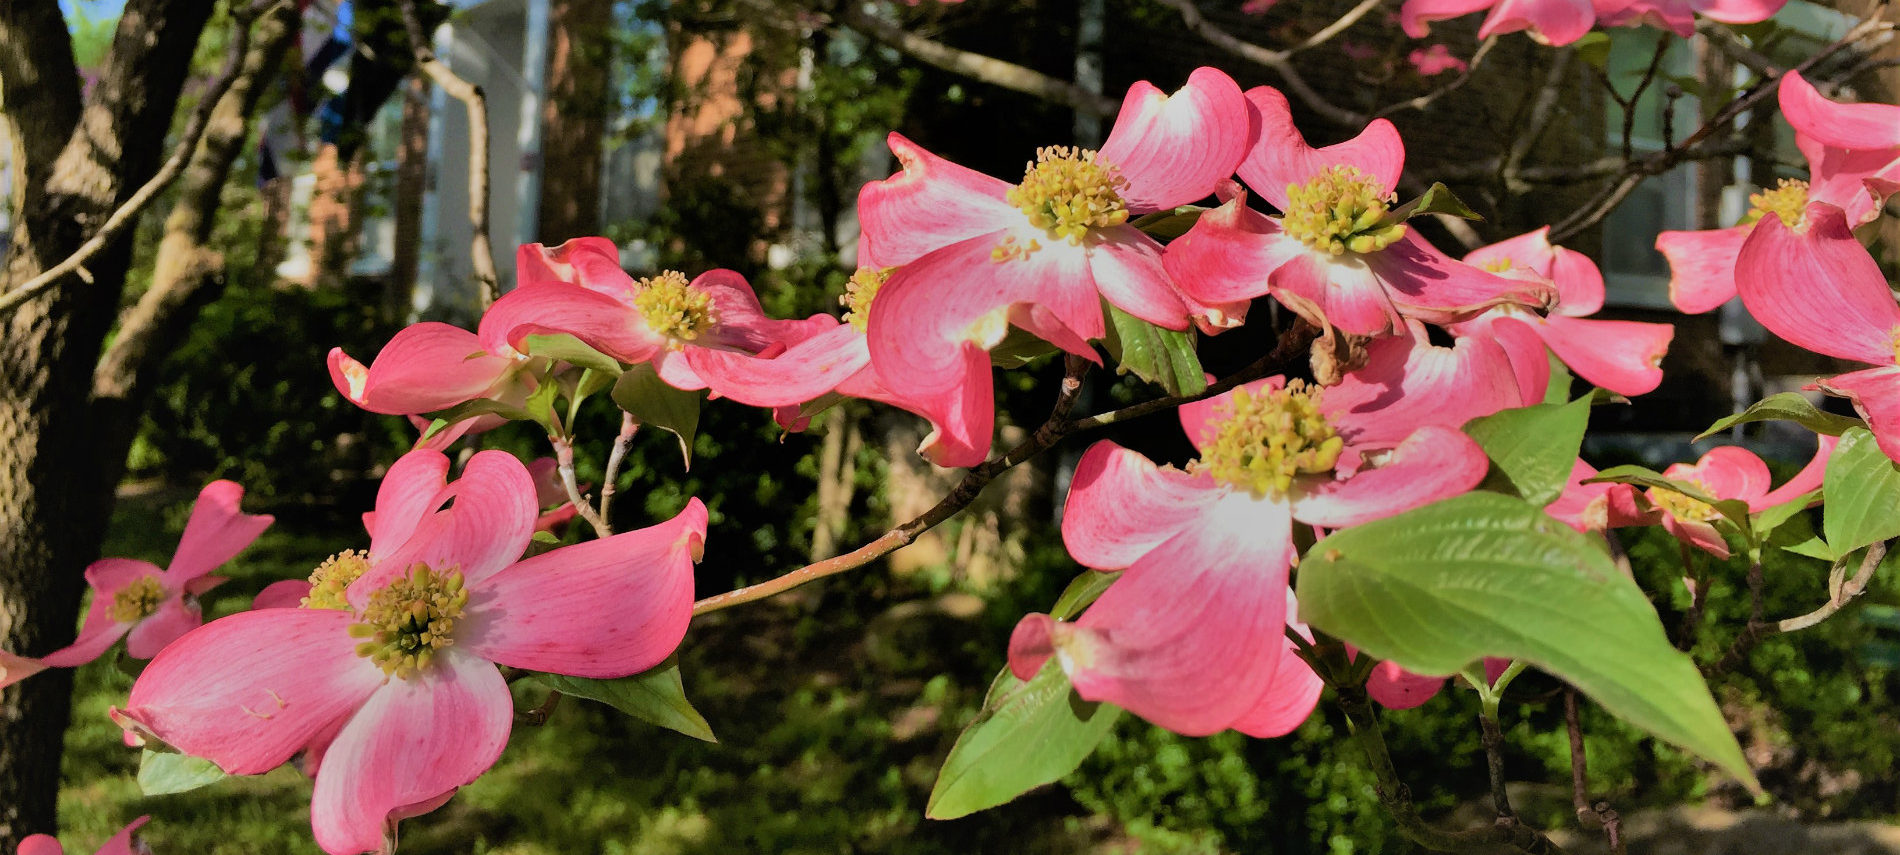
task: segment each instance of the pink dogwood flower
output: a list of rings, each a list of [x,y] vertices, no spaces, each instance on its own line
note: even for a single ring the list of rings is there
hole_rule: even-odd
[[[109,839],[96,851],[95,855],[149,855],[150,851],[143,843],[132,841],[133,834],[150,820],[150,816],[141,816],[126,826]],[[64,855],[64,849],[55,837],[45,834],[32,834],[21,840],[16,855]]]
[[[1404,158],[1403,145],[1390,122],[1377,118],[1352,140],[1319,149],[1309,147],[1294,124],[1285,96],[1271,87],[1258,87],[1245,93],[1259,120],[1259,131],[1238,172],[1247,185],[1284,214],[1273,218],[1247,208],[1244,193],[1203,214],[1189,231],[1168,246],[1164,264],[1188,298],[1210,306],[1240,303],[1268,293],[1318,326],[1327,324],[1354,335],[1381,335],[1401,328],[1407,316],[1433,323],[1453,323],[1505,302],[1542,306],[1552,297],[1548,284],[1505,279],[1445,256],[1406,225],[1388,217]]]
[[[1353,376],[1326,390],[1272,377],[1180,409],[1182,424],[1201,456],[1185,470],[1159,467],[1145,457],[1105,440],[1090,447],[1077,467],[1063,520],[1064,541],[1074,559],[1088,568],[1127,571],[1074,623],[1032,613],[1019,623],[1010,640],[1011,669],[1025,679],[1055,655],[1083,698],[1113,702],[1168,730],[1200,736],[1231,727],[1283,691],[1283,673],[1299,660],[1285,655],[1289,567],[1296,558],[1291,529],[1296,522],[1331,529],[1368,522],[1469,490],[1484,477],[1488,461],[1474,442],[1452,427],[1430,422],[1429,404],[1453,402],[1480,378],[1422,371],[1388,386]],[[1442,349],[1429,357],[1465,361],[1476,351]],[[1495,386],[1514,396],[1515,384],[1507,377]],[[1382,397],[1396,402],[1390,410],[1373,402]]]
[[[1851,400],[1888,456],[1900,462],[1900,309],[1876,261],[1854,237],[1840,207],[1813,202],[1791,228],[1777,214],[1764,218],[1741,248],[1736,265],[1737,289],[1751,315],[1782,339],[1817,353],[1878,366],[1818,381],[1815,387]]]
[[[1522,30],[1540,43],[1559,46],[1571,44],[1590,31],[1596,20],[1596,11],[1590,0],[1406,0],[1400,11],[1401,27],[1410,38],[1426,38],[1430,22],[1461,17],[1478,11],[1491,10],[1477,32],[1480,39]]]
[[[1806,181],[1784,179],[1774,188],[1750,195],[1751,208],[1740,223],[1727,229],[1661,232],[1655,243],[1671,266],[1670,299],[1680,311],[1693,314],[1712,310],[1736,295],[1736,257],[1763,217],[1773,213],[1785,224],[1798,227],[1810,202],[1824,203],[1841,209],[1851,228],[1875,220],[1884,201],[1900,187],[1900,107],[1880,104],[1840,104],[1824,98],[1796,71],[1783,76],[1777,93],[1783,115],[1795,129],[1797,145],[1809,162],[1810,179]]]
[[[273,521],[273,516],[245,514],[239,509],[244,487],[223,479],[206,485],[198,496],[173,557],[165,570],[140,559],[104,558],[88,566],[84,575],[94,594],[77,638],[71,645],[34,660],[0,653],[0,688],[50,667],[71,668],[96,660],[121,638],[126,639],[126,656],[146,660],[203,622],[198,597],[227,580],[209,574],[250,545]]]
[[[694,364],[714,394],[753,406],[781,408],[795,413],[798,406],[832,394],[894,405],[926,418],[933,427],[918,451],[939,466],[968,468],[984,461],[991,447],[995,406],[989,355],[975,343],[964,343],[957,385],[935,393],[904,393],[883,382],[871,365],[870,343],[866,331],[872,306],[891,276],[892,270],[861,267],[854,274],[842,299],[848,310],[842,322],[823,314],[805,320],[801,329],[784,334],[786,349],[770,356],[727,352],[705,354]],[[797,417],[780,419],[790,428]]]
[[[1528,402],[1539,401],[1548,378],[1547,350],[1593,384],[1624,395],[1640,395],[1654,390],[1662,381],[1661,361],[1674,334],[1673,324],[1587,319],[1604,305],[1605,285],[1599,269],[1585,255],[1548,243],[1548,226],[1472,251],[1463,260],[1506,277],[1553,283],[1558,297],[1548,314],[1540,315],[1513,305],[1503,305],[1452,328],[1459,335],[1493,337],[1511,356],[1513,366],[1525,382]]]
[[[692,605],[692,567],[702,552],[707,512],[696,499],[670,522],[521,559],[537,515],[534,485],[524,464],[500,451],[483,451],[471,458],[459,480],[447,482],[448,459],[434,451],[415,451],[393,465],[365,522],[371,536],[369,551],[339,553],[317,568],[298,607],[263,608],[214,621],[168,647],[141,675],[116,719],[130,731],[212,761],[229,774],[259,774],[304,752],[316,767],[311,819],[318,846],[332,855],[388,850],[398,819],[431,811],[492,766],[507,741],[515,710],[498,665],[591,678],[615,678],[645,671],[671,655],[685,633]]]
[[[1652,26],[1669,31],[1683,38],[1690,38],[1694,33],[1696,14],[1725,24],[1751,24],[1766,20],[1778,12],[1788,0],[1595,0],[1597,18],[1603,26]]]
[[[411,325],[395,334],[367,367],[337,347],[329,351],[328,368],[335,387],[346,399],[366,410],[380,414],[409,416],[423,430],[427,425],[416,416],[447,409],[476,399],[491,399],[516,406],[522,405],[537,384],[530,369],[536,365],[523,354],[511,348],[486,350],[476,334],[442,322],[424,322]],[[418,447],[442,449],[465,435],[490,430],[507,422],[501,415],[487,414],[458,422],[425,441],[419,441]]]
[[[1175,330],[1187,327],[1193,312],[1161,264],[1161,245],[1128,222],[1131,217],[1172,208],[1204,197],[1233,172],[1245,148],[1249,131],[1246,105],[1235,83],[1216,69],[1200,68],[1172,96],[1143,81],[1132,86],[1100,152],[1064,147],[1043,147],[1016,186],[944,160],[893,132],[888,143],[902,165],[900,173],[862,188],[858,208],[863,227],[858,264],[877,268],[898,267],[873,303],[866,331],[873,365],[885,387],[921,395],[944,395],[972,383],[979,366],[969,350],[988,351],[1015,325],[1071,353],[1098,361],[1089,341],[1104,336],[1103,300],[1142,320]]]
[[[1771,476],[1765,463],[1754,453],[1736,446],[1715,447],[1694,464],[1674,463],[1662,473],[1665,477],[1692,485],[1717,500],[1743,500],[1752,514],[1790,501],[1821,486],[1829,458],[1838,438],[1820,434],[1817,451],[1806,467],[1780,487],[1771,489]],[[1647,525],[1659,523],[1679,540],[1724,560],[1731,551],[1714,522],[1721,515],[1712,505],[1658,486],[1643,491],[1651,509],[1632,523]]]

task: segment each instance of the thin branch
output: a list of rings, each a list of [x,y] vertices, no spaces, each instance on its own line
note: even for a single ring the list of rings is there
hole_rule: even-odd
[[[1657,45],[1646,69],[1637,86],[1626,99],[1618,99],[1619,103],[1625,105],[1623,112],[1622,142],[1623,156],[1625,160],[1634,160],[1633,141],[1634,126],[1641,97],[1652,83],[1670,46],[1671,33],[1665,30],[1659,33]]]
[[[1833,615],[1863,593],[1887,552],[1888,544],[1883,541],[1870,546],[1854,576],[1850,579],[1833,586],[1827,603],[1807,614],[1782,620],[1775,624],[1776,631],[1786,633],[1808,628],[1820,623]]]
[[[254,18],[271,7],[260,9],[238,2],[233,4],[232,16],[236,25],[233,44],[225,64],[194,110],[183,134],[170,155],[157,172],[110,215],[97,231],[67,258],[0,296],[0,315],[10,312],[34,297],[53,288],[71,274],[90,284],[93,276],[82,266],[93,256],[105,248],[184,172],[209,122],[213,110],[240,74],[248,48],[251,24]]]
[[[1772,76],[1776,73],[1773,60],[1751,49],[1727,26],[1705,18],[1699,18],[1696,25],[1696,31],[1727,56],[1760,75]]]
[[[1845,577],[1846,556],[1835,562],[1830,571],[1830,595],[1828,601],[1820,607],[1806,614],[1778,621],[1763,621],[1760,595],[1756,590],[1760,563],[1753,564],[1750,573],[1751,601],[1751,618],[1721,659],[1707,671],[1710,676],[1728,671],[1740,665],[1746,656],[1762,639],[1771,634],[1797,631],[1817,625],[1835,614],[1863,593],[1887,553],[1888,543],[1883,541],[1870,545],[1852,579]]]
[[[834,4],[828,11],[832,26],[841,26],[860,32],[876,41],[932,66],[980,81],[1064,105],[1076,111],[1105,117],[1115,115],[1121,105],[1118,101],[1032,69],[981,54],[951,47],[924,37],[865,11],[859,3],[847,1]]]
[[[557,472],[570,501],[580,516],[590,524],[599,538],[605,539],[613,534],[611,527],[602,515],[582,493],[578,485],[574,464],[572,444],[566,437],[550,435],[549,440],[556,453]]]
[[[1423,110],[1431,104],[1462,87],[1469,81],[1480,65],[1498,43],[1499,36],[1493,35],[1481,41],[1471,59],[1460,73],[1450,81],[1431,91],[1410,99],[1393,104],[1376,111],[1375,117],[1386,117],[1407,110]]]
[[[400,0],[400,9],[418,69],[446,93],[461,102],[466,112],[469,134],[468,179],[468,218],[471,231],[471,262],[479,290],[481,308],[485,311],[498,296],[499,278],[489,234],[489,156],[490,128],[485,97],[482,88],[458,76],[437,58],[422,28],[414,0]]]
[[[599,514],[603,520],[608,520],[611,501],[615,494],[618,471],[636,436],[640,423],[632,414],[623,411],[621,428],[610,451],[603,476],[599,509]]]
[[[1181,16],[1184,27],[1212,45],[1245,60],[1267,67],[1279,75],[1288,89],[1308,107],[1328,120],[1341,125],[1354,126],[1367,124],[1370,117],[1332,103],[1309,85],[1290,61],[1294,51],[1271,50],[1239,38],[1207,20],[1194,0],[1156,0],[1161,4],[1173,9]]]
[[[1359,4],[1331,23],[1291,48],[1281,52],[1286,57],[1321,45],[1343,32],[1381,4],[1384,0],[1363,0]]]
[[[1588,797],[1587,760],[1580,724],[1576,689],[1565,686],[1564,693],[1566,728],[1569,740],[1572,776],[1573,806],[1580,825],[1588,829],[1593,821],[1603,829],[1610,852],[1614,855],[1625,855],[1626,847],[1621,835],[1620,817],[1606,801],[1591,802]]]
[[[1513,193],[1525,193],[1530,189],[1519,176],[1524,160],[1548,128],[1569,77],[1570,63],[1576,54],[1574,49],[1558,50],[1531,107],[1527,128],[1513,142],[1503,161],[1500,174],[1507,190]]]
[[[1502,749],[1504,740],[1498,720],[1488,710],[1479,712],[1481,743],[1486,755],[1486,763],[1494,809],[1500,822],[1516,822],[1516,816],[1509,801]]]

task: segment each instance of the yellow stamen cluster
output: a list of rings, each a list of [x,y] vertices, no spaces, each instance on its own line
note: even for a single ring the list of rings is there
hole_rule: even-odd
[[[1662,509],[1680,522],[1704,522],[1715,519],[1720,514],[1712,505],[1671,490],[1655,487],[1646,490],[1647,497],[1652,505]],[[1698,481],[1686,482],[1703,489],[1706,493],[1706,487]]]
[[[1053,146],[1038,149],[1036,161],[1028,165],[1022,182],[1007,194],[1007,200],[1021,210],[1033,225],[1047,232],[1051,240],[1065,240],[1079,245],[1092,229],[1113,227],[1128,222],[1129,212],[1120,194],[1127,184],[1116,167],[1098,160],[1096,151],[1071,147]]]
[[[1770,213],[1776,214],[1783,224],[1798,231],[1805,228],[1805,209],[1808,201],[1809,187],[1807,182],[1794,179],[1781,179],[1777,187],[1771,190],[1766,189],[1750,195],[1751,210],[1743,217],[1742,224],[1749,225],[1759,221]]]
[[[135,622],[155,613],[166,597],[163,588],[155,576],[143,576],[114,593],[109,615],[114,622],[125,623]]]
[[[311,591],[300,602],[301,608],[339,610],[350,608],[344,594],[347,587],[369,569],[368,552],[361,550],[347,550],[331,556],[323,561],[309,576]]]
[[[1513,260],[1508,257],[1499,257],[1483,262],[1479,266],[1483,269],[1489,272],[1502,274],[1508,272],[1513,268],[1514,264]]]
[[[634,304],[651,330],[660,335],[679,341],[692,341],[712,327],[716,320],[711,295],[707,292],[691,288],[686,277],[678,271],[665,271],[656,276],[636,280]]]
[[[1288,201],[1282,224],[1285,232],[1313,248],[1334,255],[1350,252],[1362,254],[1380,250],[1403,237],[1406,231],[1404,223],[1381,224],[1397,196],[1382,190],[1376,179],[1351,166],[1333,165],[1303,185],[1289,184],[1287,188]]]
[[[872,303],[878,292],[896,269],[892,267],[879,268],[859,267],[845,284],[845,293],[838,300],[847,310],[843,319],[859,331],[864,332],[867,328],[868,318]]]
[[[1212,442],[1202,452],[1200,466],[1219,481],[1248,490],[1261,497],[1286,493],[1296,476],[1330,472],[1336,464],[1344,442],[1319,408],[1321,388],[1294,379],[1285,388],[1256,394],[1240,388],[1233,396],[1231,414],[1213,426]]]
[[[350,635],[364,640],[355,648],[358,655],[371,659],[388,674],[405,679],[428,667],[439,650],[451,646],[454,622],[462,617],[468,598],[462,574],[457,571],[438,572],[418,562],[406,576],[398,578],[372,596],[359,621],[349,627]]]

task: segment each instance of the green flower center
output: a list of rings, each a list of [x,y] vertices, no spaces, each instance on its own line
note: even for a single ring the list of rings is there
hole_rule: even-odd
[[[1383,191],[1376,179],[1351,166],[1333,165],[1303,185],[1289,184],[1287,188],[1288,201],[1282,223],[1284,231],[1315,249],[1335,256],[1350,252],[1362,254],[1380,250],[1403,237],[1407,229],[1403,223],[1382,224],[1396,195]]]
[[[1116,167],[1098,160],[1096,151],[1071,147],[1053,146],[1038,149],[1036,161],[1028,165],[1022,182],[1007,193],[1006,199],[1020,209],[1033,225],[1046,231],[1051,240],[1065,240],[1079,245],[1092,229],[1113,227],[1127,222],[1130,214],[1120,194],[1127,184]]]
[[[1805,209],[1808,201],[1809,187],[1807,182],[1794,179],[1781,179],[1773,190],[1765,189],[1750,196],[1751,209],[1743,218],[1741,225],[1752,225],[1771,213],[1777,215],[1783,224],[1797,231],[1805,228]]]
[[[408,575],[395,579],[372,595],[358,622],[349,627],[350,635],[364,640],[356,647],[357,654],[370,659],[390,675],[406,679],[427,668],[439,650],[451,646],[454,623],[463,616],[468,597],[460,571],[439,572],[419,563],[411,568]]]
[[[346,588],[369,569],[368,552],[361,550],[347,550],[331,556],[323,561],[309,576],[311,591],[300,602],[300,607],[313,609],[344,610],[350,608],[345,596]]]
[[[160,581],[155,576],[143,576],[114,593],[109,615],[113,621],[121,623],[132,623],[154,614],[166,597]]]
[[[1228,416],[1212,426],[1212,442],[1202,453],[1199,466],[1220,482],[1248,490],[1261,497],[1285,494],[1297,475],[1328,473],[1335,467],[1344,442],[1319,408],[1321,389],[1295,379],[1282,389],[1251,393],[1245,389],[1236,390]]]
[[[859,267],[845,284],[845,293],[838,299],[847,310],[843,319],[860,332],[866,331],[871,305],[878,292],[897,268],[893,267],[877,268]]]
[[[634,304],[651,330],[660,335],[679,341],[692,341],[712,327],[716,319],[711,294],[692,288],[683,273],[668,270],[653,277],[636,280]]]

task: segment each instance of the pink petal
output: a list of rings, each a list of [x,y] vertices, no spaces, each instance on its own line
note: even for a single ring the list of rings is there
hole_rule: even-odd
[[[282,764],[325,728],[354,711],[386,678],[381,669],[355,653],[356,641],[346,633],[354,615],[336,610],[267,609],[236,614],[208,624],[162,650],[135,682],[124,715],[183,752],[210,759],[229,774],[259,774]]]
[[[760,358],[741,353],[698,348],[688,350],[687,361],[715,394],[752,406],[771,407],[793,405],[816,399],[866,368],[871,361],[866,336],[847,324],[837,323],[827,332],[808,338],[771,358]]]
[[[1768,329],[1789,342],[1822,354],[1877,364],[1895,363],[1896,330],[1900,330],[1900,310],[1876,262],[1850,231],[1839,208],[1811,203],[1806,210],[1807,229],[1800,234],[1782,224],[1776,214],[1763,217],[1742,247],[1736,266],[1737,287],[1750,313]]]
[[[1420,428],[1394,450],[1388,460],[1375,468],[1362,469],[1344,480],[1326,481],[1317,478],[1297,481],[1291,497],[1294,518],[1307,524],[1338,529],[1376,520],[1472,490],[1482,481],[1490,465],[1481,448],[1466,435],[1454,429],[1429,424]]]
[[[1750,24],[1764,21],[1772,17],[1786,4],[1787,0],[1700,0],[1695,7],[1700,14],[1713,20],[1728,24]],[[1900,117],[1896,117],[1893,121],[1900,121]]]
[[[157,566],[145,561],[125,558],[104,558],[90,564],[83,573],[87,582],[96,594],[109,595],[140,579],[150,576],[162,576],[163,572]]]
[[[1207,477],[1190,475],[1177,469],[1158,467],[1144,456],[1105,439],[1090,446],[1077,464],[1062,514],[1062,538],[1072,556],[1082,565],[1103,570],[1126,568],[1203,516],[1222,494]]]
[[[1698,314],[1715,309],[1736,295],[1736,259],[1743,244],[1754,229],[1754,225],[1739,225],[1727,229],[1688,231],[1662,231],[1654,244],[1667,260],[1671,271],[1669,286],[1670,299],[1677,309],[1687,314]]]
[[[1109,303],[1138,318],[1168,329],[1181,330],[1188,327],[1188,308],[1163,265],[1163,246],[1131,225],[1095,231],[1096,241],[1088,255],[1091,276],[1098,291]]]
[[[860,266],[885,267],[909,264],[932,250],[1002,229],[1023,219],[1022,214],[1004,198],[1013,185],[937,157],[894,131],[888,138],[889,146],[900,162],[901,170],[889,178],[865,185],[858,196],[858,211],[862,232],[857,258]]]
[[[1551,278],[1553,265],[1556,257],[1556,249],[1548,240],[1549,226],[1544,227],[1473,250],[1462,258],[1467,264],[1484,267],[1502,262],[1508,263],[1510,269],[1521,269],[1539,277]]]
[[[212,571],[234,557],[253,542],[274,520],[273,516],[245,514],[238,508],[244,493],[243,487],[231,481],[219,480],[209,484],[201,490],[166,573],[167,581],[181,585]]]
[[[1416,708],[1434,697],[1444,686],[1448,678],[1423,676],[1408,671],[1394,662],[1383,661],[1375,665],[1367,680],[1365,688],[1372,699],[1388,709],[1401,710]]]
[[[181,598],[173,597],[163,602],[156,612],[134,624],[126,637],[126,654],[135,659],[151,659],[167,646],[203,623],[202,613],[196,605],[187,606]]]
[[[551,248],[537,243],[523,244],[518,248],[516,260],[517,289],[550,285],[576,285],[607,294],[625,293],[632,286],[632,278],[620,267],[618,247],[606,237],[578,237]]]
[[[1596,21],[1595,11],[1590,0],[1501,0],[1484,21],[1478,33],[1480,38],[1527,29],[1536,40],[1545,44],[1560,46],[1573,43],[1589,32]]]
[[[1683,38],[1692,37],[1694,29],[1694,18],[1691,0],[1596,0],[1599,22],[1604,26],[1636,26],[1649,25],[1668,30]]]
[[[55,837],[44,834],[32,834],[21,840],[16,855],[64,855],[63,849]]]
[[[409,538],[385,554],[373,556],[373,566],[347,588],[346,595],[352,607],[361,610],[371,595],[395,578],[407,574],[417,562],[439,571],[459,570],[469,588],[518,560],[532,537],[539,510],[532,481],[524,464],[507,452],[490,450],[474,454],[459,479],[445,490],[454,500],[448,509],[423,518]]]
[[[872,366],[887,387],[920,393],[944,392],[961,384],[962,346],[972,342],[987,350],[1005,331],[995,312],[1005,312],[1017,320],[1030,320],[1008,310],[1023,304],[1041,310],[1034,324],[1047,339],[1053,325],[1067,329],[1068,335],[1055,343],[1075,348],[1076,342],[1102,337],[1104,330],[1099,295],[1089,274],[1087,250],[1061,242],[1047,245],[1023,258],[995,262],[990,255],[1006,234],[1001,231],[965,240],[928,254],[898,269],[880,290],[867,325]]]
[[[1772,481],[1767,465],[1752,452],[1738,446],[1723,446],[1713,449],[1701,457],[1693,468],[1693,477],[1700,480],[1711,495],[1721,499],[1736,499],[1752,503],[1757,501],[1769,491]]]
[[[963,365],[958,369],[962,379],[958,385],[944,392],[900,394],[884,386],[873,370],[860,371],[838,388],[840,394],[888,403],[924,417],[931,423],[932,429],[920,444],[918,452],[937,465],[951,468],[976,466],[986,459],[990,450],[994,431],[995,401],[991,365],[987,353],[973,344],[964,344]]]
[[[1681,520],[1672,515],[1664,513],[1661,520],[1663,527],[1679,540],[1724,560],[1730,557],[1731,551],[1719,531],[1710,522]]]
[[[530,335],[565,333],[624,363],[644,362],[665,343],[648,330],[639,312],[623,299],[577,286],[551,285],[543,287],[519,288],[501,297],[487,311],[480,322],[480,343],[491,354],[526,349],[525,340]]]
[[[1053,646],[1078,693],[1085,699],[1112,702],[1159,726],[1184,735],[1206,735],[1228,728],[1250,712],[1271,683],[1285,649],[1286,575],[1292,556],[1289,522],[1282,502],[1258,502],[1247,496],[1232,496],[1211,508],[1198,521],[1135,563],[1073,624],[1049,623],[1047,616],[1033,615],[1020,624],[1011,642],[1011,668],[1020,678],[1044,657],[1035,644],[1040,633]]]
[[[1551,380],[1549,349],[1533,325],[1534,319],[1515,312],[1507,312],[1485,324],[1482,332],[1471,333],[1459,332],[1460,338],[1490,336],[1507,355],[1511,372],[1517,377],[1518,391],[1517,402],[1506,407],[1529,405],[1542,402]]]
[[[251,606],[253,610],[272,608],[298,608],[302,600],[309,595],[312,585],[305,579],[289,579],[271,583],[256,595]]]
[[[1176,410],[1184,433],[1197,450],[1205,452],[1214,440],[1213,430],[1215,423],[1231,415],[1233,400],[1239,390],[1244,390],[1251,395],[1257,395],[1265,391],[1277,390],[1285,386],[1285,377],[1276,375],[1247,383],[1221,394],[1183,404]],[[1212,382],[1212,375],[1207,375],[1207,379]]]
[[[446,499],[447,473],[451,462],[442,453],[429,450],[417,450],[405,454],[390,466],[379,485],[374,512],[364,515],[365,526],[370,536],[370,553],[377,556],[385,555],[409,539],[422,519],[439,508]]]
[[[546,552],[501,571],[473,588],[466,632],[458,631],[458,648],[510,667],[585,677],[610,678],[639,673],[665,660],[681,642],[691,617],[693,598],[693,565],[703,549],[707,516],[704,506],[694,498],[678,516],[663,524]]]
[[[449,649],[431,666],[410,679],[393,679],[372,694],[325,751],[312,794],[312,824],[318,845],[331,855],[342,855],[383,850],[386,835],[393,838],[396,815],[412,815],[412,806],[435,801],[478,778],[492,766],[507,743],[514,711],[507,685],[493,664]]]
[[[1797,132],[1833,147],[1847,149],[1900,149],[1900,106],[1876,103],[1839,103],[1826,98],[1796,71],[1790,71],[1780,80],[1778,97],[1782,114]],[[1779,7],[1784,0],[1753,0],[1741,4]]]
[[[1608,493],[1617,488],[1627,491],[1629,486],[1606,483],[1582,483],[1597,475],[1597,470],[1579,458],[1574,462],[1572,471],[1561,494],[1545,507],[1546,513],[1581,532],[1601,531],[1609,527],[1609,503]]]
[[[1796,144],[1808,158],[1810,167],[1809,200],[1841,207],[1851,227],[1876,220],[1886,199],[1894,190],[1890,179],[1900,174],[1900,149],[1854,150],[1832,147],[1797,133]]]
[[[1402,325],[1402,319],[1379,278],[1362,256],[1351,254],[1336,257],[1308,250],[1295,256],[1274,271],[1270,280],[1276,297],[1301,315],[1301,301],[1318,308],[1322,317],[1307,319],[1316,325],[1329,324],[1348,334],[1382,336]],[[1293,238],[1281,236],[1281,240],[1291,243]],[[1288,293],[1299,300],[1289,302]]]
[[[140,578],[162,578],[162,572],[148,562],[119,558],[107,558],[95,562],[86,569],[87,582],[93,589],[93,596],[77,638],[71,645],[47,654],[39,659],[45,666],[68,668],[94,661],[131,630],[134,624],[115,621],[110,615],[116,593]],[[174,589],[164,588],[169,602],[176,602],[178,592]]]
[[[1900,461],[1900,370],[1893,367],[1882,367],[1844,374],[1819,382],[1820,387],[1831,393],[1848,397],[1858,412],[1865,418],[1881,449],[1891,460]]]
[[[0,690],[42,671],[48,666],[38,660],[22,657],[0,650]]]
[[[97,851],[96,855],[134,855],[145,850],[143,846],[135,848],[132,839],[133,834],[150,820],[150,816],[141,816],[120,830]],[[20,855],[29,855],[23,843]]]
[[[1505,278],[1451,258],[1426,242],[1415,230],[1409,230],[1398,242],[1363,257],[1403,315],[1436,324],[1451,323],[1471,317],[1491,307],[1501,305],[1541,307],[1556,303],[1556,288],[1549,283]]]
[[[1224,72],[1204,66],[1193,71],[1185,85],[1171,96],[1145,81],[1135,83],[1126,95],[1120,113],[1099,153],[1100,159],[1119,168],[1128,185],[1121,194],[1131,213],[1138,215],[1190,203],[1210,195],[1216,183],[1233,175],[1250,142],[1252,115],[1238,86]]]
[[[688,349],[707,347],[734,350],[755,354],[773,345],[779,338],[778,330],[784,323],[767,317],[752,287],[742,274],[728,269],[712,269],[693,278],[688,287],[710,296],[715,323],[712,329],[688,345]],[[803,327],[803,322],[793,322],[794,327]]]
[[[1291,639],[1285,639],[1285,646],[1272,680],[1252,707],[1230,726],[1235,730],[1256,738],[1273,738],[1292,732],[1310,716],[1324,687],[1324,683],[1306,662],[1298,655]],[[1311,630],[1297,620],[1297,606],[1290,591],[1288,597],[1288,625],[1311,641]]]
[[[1186,296],[1203,303],[1216,304],[1242,301],[1267,293],[1269,277],[1284,264],[1307,253],[1307,245],[1282,233],[1278,221],[1249,209],[1244,191],[1202,215],[1188,232],[1168,245],[1163,254],[1164,267]]]
[[[1653,391],[1662,381],[1661,362],[1673,337],[1674,327],[1668,324],[1588,319],[1551,315],[1532,326],[1560,360],[1589,382],[1622,395],[1633,396]]]
[[[1429,344],[1422,329],[1415,329],[1413,336],[1380,338],[1367,346],[1367,365],[1346,374],[1340,383],[1323,391],[1319,406],[1350,446],[1392,447],[1426,424],[1457,428],[1471,419],[1521,404],[1521,394],[1507,355],[1495,342],[1479,337],[1460,337],[1452,348]]]
[[[513,366],[513,360],[487,354],[475,334],[443,323],[425,322],[408,326],[396,334],[368,367],[359,398],[351,393],[355,384],[345,371],[344,382],[337,387],[365,410],[383,414],[405,415],[437,411],[483,396]],[[337,379],[336,351],[332,353],[332,379]]]
[[[1770,491],[1758,499],[1750,502],[1750,512],[1757,512],[1783,504],[1822,486],[1827,464],[1840,438],[1824,434],[1817,434],[1818,441],[1816,453],[1802,470],[1781,486]]]
[[[1396,128],[1386,119],[1374,119],[1358,136],[1348,141],[1317,149],[1311,148],[1294,124],[1287,98],[1275,88],[1263,86],[1246,91],[1246,97],[1259,113],[1259,137],[1236,170],[1248,187],[1282,211],[1287,207],[1286,187],[1306,183],[1332,165],[1349,165],[1378,180],[1383,190],[1395,189],[1404,164],[1404,148]]]
[[[1599,267],[1585,254],[1557,246],[1550,277],[1558,289],[1559,299],[1558,311],[1567,316],[1580,317],[1593,314],[1602,308],[1605,298],[1605,281]]]
[[[1430,22],[1455,18],[1493,7],[1499,0],[1405,0],[1399,14],[1400,24],[1406,35],[1414,39],[1421,39],[1428,35]]]

